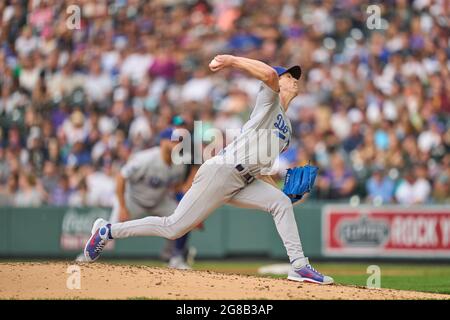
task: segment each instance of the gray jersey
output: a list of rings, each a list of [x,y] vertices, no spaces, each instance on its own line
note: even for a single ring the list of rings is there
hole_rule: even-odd
[[[121,170],[121,174],[127,181],[126,185],[125,198],[134,202],[140,206],[146,208],[150,208],[156,206],[167,193],[169,188],[175,184],[183,181],[186,174],[187,167],[183,164],[179,165],[172,164],[171,166],[167,165],[162,158],[160,147],[153,148],[135,153]]]
[[[243,164],[247,166],[253,175],[261,173],[261,170],[270,169],[278,155],[286,149],[289,143],[291,137],[292,129],[290,121],[280,103],[279,94],[273,90],[264,83],[262,83],[256,101],[255,107],[249,119],[242,128],[240,136],[227,146],[221,153],[227,163]]]

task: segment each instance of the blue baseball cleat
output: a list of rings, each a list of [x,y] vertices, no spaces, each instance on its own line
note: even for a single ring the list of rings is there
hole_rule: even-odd
[[[288,274],[288,280],[303,282],[309,282],[319,284],[333,284],[334,280],[330,277],[322,274],[316,270],[308,263],[299,268],[292,266]]]
[[[87,262],[92,262],[97,260],[106,244],[110,239],[111,241],[110,234],[110,228],[111,224],[107,223],[104,219],[97,219],[94,223],[93,227],[91,231],[92,234],[85,246],[84,253]]]

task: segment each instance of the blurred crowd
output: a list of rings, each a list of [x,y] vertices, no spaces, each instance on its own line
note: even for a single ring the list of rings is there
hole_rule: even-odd
[[[179,119],[192,131],[194,120],[203,120],[203,128],[239,129],[250,115],[260,82],[232,69],[213,74],[208,70],[208,63],[216,54],[227,53],[261,60],[269,64],[288,66],[300,64],[303,70],[299,95],[293,102],[288,112],[295,136],[288,149],[279,159],[276,173],[281,184],[285,168],[311,161],[319,165],[320,172],[312,198],[347,201],[352,196],[371,203],[450,203],[450,8],[447,0],[415,0],[379,1],[380,19],[377,30],[367,25],[367,7],[377,1],[219,0],[202,1],[82,0],[4,0],[0,5],[0,204],[20,206],[111,206],[115,175],[131,153],[156,145],[159,132]],[[82,18],[77,20],[77,9],[77,5]]]

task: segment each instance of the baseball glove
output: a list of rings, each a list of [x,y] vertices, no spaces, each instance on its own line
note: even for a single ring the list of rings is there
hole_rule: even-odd
[[[292,204],[302,199],[303,195],[311,191],[313,187],[318,171],[318,167],[309,165],[307,165],[300,167],[288,168],[284,184],[283,191],[291,200]]]

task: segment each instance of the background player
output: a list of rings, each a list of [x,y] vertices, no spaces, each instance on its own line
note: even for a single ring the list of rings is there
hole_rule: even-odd
[[[244,126],[241,134],[234,142],[227,146],[221,154],[206,161],[197,172],[192,186],[181,201],[172,215],[168,217],[150,217],[112,225],[99,218],[94,225],[92,235],[85,247],[86,258],[90,261],[96,260],[107,242],[112,239],[139,236],[158,236],[174,239],[193,229],[198,223],[204,220],[217,208],[227,202],[237,206],[255,208],[270,212],[273,217],[279,234],[287,251],[292,266],[288,276],[290,280],[329,284],[333,283],[333,279],[318,272],[309,263],[303,252],[291,201],[276,185],[270,177],[261,175],[262,171],[270,168],[277,157],[288,146],[292,132],[291,124],[285,113],[291,101],[298,93],[298,80],[302,74],[299,65],[288,69],[279,67],[273,68],[260,61],[229,55],[219,55],[210,64],[210,69],[214,72],[231,67],[247,72],[252,76],[263,81],[256,100],[256,104],[248,122]],[[277,146],[276,152],[267,152],[267,144],[258,142],[261,134],[265,135],[271,146]],[[258,155],[262,153],[269,156],[269,161],[262,162]]]

